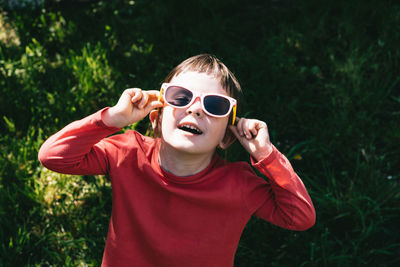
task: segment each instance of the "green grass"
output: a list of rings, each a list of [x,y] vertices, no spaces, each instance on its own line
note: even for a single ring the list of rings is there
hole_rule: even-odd
[[[288,157],[308,188],[317,211],[317,224],[307,232],[293,232],[278,228],[258,219],[252,219],[246,228],[238,249],[234,266],[397,266],[400,262],[400,233],[398,229],[400,218],[400,72],[400,5],[395,1],[319,1],[313,0],[247,1],[228,0],[218,1],[123,1],[116,1],[62,2],[48,1],[37,9],[9,9],[0,1],[0,115],[0,266],[98,266],[101,261],[111,208],[111,188],[106,176],[70,176],[53,173],[39,164],[36,153],[44,140],[66,124],[115,103],[124,88],[157,89],[171,68],[187,57],[204,52],[213,53],[223,60],[238,77],[244,90],[244,101],[240,115],[262,119],[268,123],[272,141]],[[234,144],[227,152],[229,160],[249,160],[240,144]],[[146,131],[147,121],[134,125],[142,132]]]

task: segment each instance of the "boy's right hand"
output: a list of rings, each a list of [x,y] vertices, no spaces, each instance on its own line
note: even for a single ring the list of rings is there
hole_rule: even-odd
[[[152,109],[163,107],[163,103],[158,100],[159,95],[159,91],[154,90],[144,91],[138,88],[132,88],[130,89],[126,89],[122,94],[117,104],[107,110],[103,115],[103,121],[107,126],[112,127],[122,128],[129,125],[134,123],[142,119],[148,115]]]

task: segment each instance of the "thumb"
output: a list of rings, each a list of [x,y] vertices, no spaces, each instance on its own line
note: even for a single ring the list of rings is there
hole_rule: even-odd
[[[153,101],[150,106],[153,108],[151,109],[160,108],[161,108],[165,105],[160,101]]]
[[[162,108],[164,104],[160,101],[153,101],[149,103],[147,104],[149,105],[146,105],[144,110],[146,114],[150,113],[151,110],[159,108]]]
[[[229,128],[238,140],[240,140],[241,137],[238,131],[236,126],[230,125]]]
[[[236,126],[230,125],[229,128],[232,132],[243,147],[247,150],[248,150],[249,142],[249,140],[244,136],[242,136],[240,135],[238,130]]]
[[[160,101],[152,101],[147,107],[147,109],[151,110],[159,108],[161,108],[165,105]]]

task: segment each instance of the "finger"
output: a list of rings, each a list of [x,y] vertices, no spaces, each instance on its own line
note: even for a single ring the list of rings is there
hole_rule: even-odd
[[[252,135],[253,136],[257,136],[259,128],[259,123],[256,121],[252,121],[252,122],[250,126],[249,130]]]
[[[241,118],[237,116],[235,117],[235,121],[233,125],[236,126],[237,126]]]
[[[130,97],[136,96],[135,95],[138,91],[142,91],[141,90],[140,88],[128,88],[124,90],[124,93],[128,94]]]
[[[156,90],[150,90],[146,92],[148,92],[149,98],[148,102],[150,103],[157,102],[155,107],[151,107],[154,108],[158,108],[163,106],[164,105],[164,101],[163,100],[161,96],[160,98],[160,92]],[[162,104],[161,106],[157,103],[161,103]]]
[[[138,108],[141,109],[147,104],[149,97],[148,93],[144,91],[142,91],[142,97],[139,103],[138,104]]]
[[[145,92],[149,93],[148,94],[149,96],[149,98],[152,102],[154,100],[158,100],[158,99],[160,95],[160,91],[156,90],[149,90]]]
[[[160,101],[153,101],[150,103],[151,109],[160,108],[164,106],[164,104]]]
[[[230,125],[229,128],[237,139],[246,150],[250,149],[249,148],[249,142],[250,142],[245,136],[241,136],[239,132],[237,127]]]
[[[237,128],[238,132],[241,137],[244,136],[243,127],[243,125],[246,120],[247,119],[241,118],[240,117],[238,124],[237,123]]]
[[[141,99],[143,95],[142,90],[139,88],[131,88],[133,89],[128,89],[126,90],[131,97],[131,102],[134,103],[135,103]]]
[[[244,134],[245,135],[247,139],[251,139],[253,137],[252,134],[251,130],[254,126],[254,122],[251,120],[246,120],[246,121],[243,126],[243,130]]]
[[[146,91],[143,91],[144,95],[145,96],[147,100],[145,102],[143,106],[144,107],[148,108],[149,111],[156,108],[160,108],[164,106],[164,104],[161,99],[161,102],[159,99],[160,92],[156,90],[150,90]],[[141,108],[143,107],[138,107]],[[141,102],[142,104],[142,101]]]

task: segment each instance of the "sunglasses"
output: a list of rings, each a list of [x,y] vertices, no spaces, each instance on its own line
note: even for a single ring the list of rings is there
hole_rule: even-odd
[[[233,98],[221,94],[211,93],[198,93],[182,87],[173,85],[168,83],[162,83],[159,99],[160,101],[162,97],[167,104],[175,108],[185,108],[189,106],[199,97],[200,97],[202,108],[205,113],[210,116],[215,117],[225,117],[229,115],[233,108],[232,121],[232,125],[234,125],[236,116],[236,111],[237,101]]]

